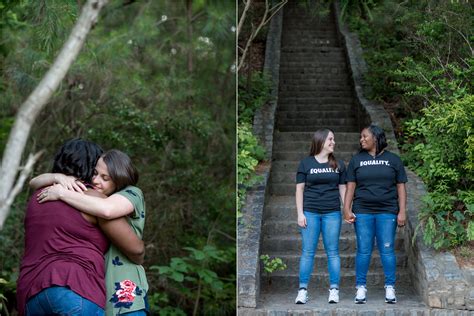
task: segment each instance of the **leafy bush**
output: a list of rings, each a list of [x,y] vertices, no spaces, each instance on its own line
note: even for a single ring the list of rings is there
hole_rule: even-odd
[[[404,157],[409,164],[425,182],[430,192],[424,199],[424,206],[419,212],[420,224],[424,226],[424,241],[438,249],[461,245],[469,240],[474,240],[474,226],[472,222],[474,218],[474,191],[472,186],[474,177],[474,136],[472,132],[474,128],[474,96],[469,95],[450,103],[434,103],[422,110],[423,117],[406,122],[406,134],[409,138],[403,149],[407,153]]]
[[[243,76],[239,77],[239,86],[238,117],[239,123],[252,123],[255,111],[261,107],[270,100],[271,83],[268,77],[259,72],[255,72],[249,77]]]
[[[247,123],[240,123],[238,127],[238,184],[238,206],[241,207],[244,202],[245,193],[247,189],[256,183],[259,179],[254,172],[258,162],[264,158],[264,148],[260,146],[257,139],[252,133],[251,125]]]
[[[207,245],[200,249],[196,249],[192,247],[183,248],[188,251],[189,255],[185,257],[176,257],[172,258],[170,264],[166,266],[150,266],[151,271],[158,271],[162,282],[169,282],[171,287],[180,292],[183,297],[193,303],[196,311],[199,305],[203,305],[201,309],[205,315],[222,315],[231,314],[235,309],[235,301],[231,300],[234,294],[235,288],[230,285],[228,281],[235,281],[235,276],[230,280],[225,280],[215,272],[220,270],[219,266],[235,265],[235,248],[230,248],[226,251],[222,251],[211,245]],[[176,308],[174,303],[168,305],[170,299],[165,295],[154,295],[152,303],[152,312],[161,315],[186,315],[183,310]],[[224,301],[231,303],[229,304],[220,304]]]
[[[267,103],[270,99],[270,91],[271,83],[269,79],[261,73],[254,73],[248,77],[239,77],[238,125],[237,129],[238,137],[238,162],[237,166],[238,170],[237,178],[238,190],[237,198],[238,216],[240,216],[240,209],[244,203],[247,189],[255,184],[260,178],[256,176],[255,169],[259,162],[264,159],[265,152],[263,147],[259,144],[258,139],[252,134],[252,125],[255,111]]]

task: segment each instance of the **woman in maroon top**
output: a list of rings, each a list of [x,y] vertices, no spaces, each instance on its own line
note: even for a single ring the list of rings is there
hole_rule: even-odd
[[[60,201],[39,204],[36,199],[37,191],[30,198],[25,217],[25,252],[22,259],[17,287],[18,310],[20,315],[41,315],[56,314],[79,315],[103,315],[105,304],[105,276],[104,255],[109,245],[107,237],[115,244],[133,261],[139,263],[143,260],[144,248],[143,242],[135,235],[124,218],[109,221],[98,227],[96,218],[87,215]],[[103,150],[96,144],[79,139],[74,139],[65,143],[55,156],[53,171],[76,177],[88,184],[91,180],[96,163]],[[89,190],[84,194],[101,195],[93,190]]]

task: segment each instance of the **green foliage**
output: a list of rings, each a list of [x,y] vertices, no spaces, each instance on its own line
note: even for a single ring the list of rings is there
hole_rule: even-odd
[[[139,185],[144,193],[148,210],[144,234],[147,251],[145,266],[168,264],[172,258],[187,257],[183,245],[198,249],[210,241],[218,251],[231,252],[235,247],[235,143],[236,139],[235,76],[230,67],[235,60],[234,4],[229,2],[202,0],[193,2],[191,28],[187,16],[186,1],[112,1],[105,7],[97,24],[89,35],[85,45],[60,86],[34,124],[25,153],[46,150],[42,160],[35,165],[34,175],[50,171],[52,157],[59,146],[70,137],[81,137],[97,142],[105,149],[118,148],[130,154],[140,173]],[[0,81],[0,149],[4,146],[8,132],[19,107],[49,68],[79,12],[78,1],[25,1],[13,1],[9,8],[23,25],[5,27],[2,44],[6,42]],[[0,238],[0,268],[15,280],[23,248],[23,220],[25,205],[30,193],[27,188],[15,201]],[[190,298],[197,295],[198,287],[190,288],[186,297],[170,282],[159,282],[159,273],[148,274],[150,287],[149,296],[166,308],[159,311],[164,315],[171,315],[180,309],[187,314],[193,311],[195,302]],[[203,275],[205,304],[199,303],[198,313],[205,314],[204,308],[211,310],[211,296],[229,309],[235,308],[235,260],[224,266],[210,264],[208,269],[218,275],[223,285],[223,293],[211,291]],[[162,304],[166,298],[172,303]]]
[[[271,100],[270,79],[260,73],[255,73],[248,77],[239,77],[239,97],[238,108],[239,118],[237,130],[238,136],[238,151],[237,166],[238,170],[237,181],[238,188],[237,201],[238,211],[245,201],[246,190],[259,181],[260,177],[256,176],[255,170],[259,162],[264,159],[265,152],[263,147],[259,143],[257,138],[253,135],[252,126],[255,111]],[[237,215],[240,216],[239,210]]]
[[[424,233],[423,238],[426,243],[433,246],[436,249],[450,248],[462,245],[469,241],[473,240],[472,229],[472,225],[474,218],[474,193],[471,191],[458,191],[456,195],[434,191],[423,197],[424,206],[419,213],[420,225],[424,227]]]
[[[176,257],[172,258],[170,264],[166,266],[150,266],[151,271],[158,271],[161,278],[161,282],[169,282],[180,293],[184,300],[188,300],[197,304],[201,301],[203,313],[209,315],[220,314],[218,315],[231,314],[235,309],[235,303],[228,300],[233,297],[235,288],[230,287],[215,271],[219,271],[218,266],[224,264],[235,264],[235,249],[230,249],[227,251],[222,251],[211,245],[207,245],[200,249],[189,247],[182,248],[189,252],[189,255],[185,257]],[[174,302],[169,306],[165,306],[169,301],[166,297],[162,296],[154,297],[154,304],[159,304],[151,307],[161,315],[169,315],[170,308],[176,308],[176,303]],[[229,301],[230,305],[224,306],[221,301]],[[199,291],[193,291],[196,287]],[[232,279],[235,281],[235,274]]]
[[[245,200],[246,190],[258,182],[260,178],[255,173],[255,169],[258,164],[264,157],[264,148],[260,146],[257,139],[252,133],[251,125],[248,123],[240,123],[238,127],[238,151],[239,149],[238,158],[238,202],[237,202],[239,209],[243,204]]]
[[[421,117],[406,122],[406,135],[409,139],[403,150],[409,152],[412,158],[408,162],[425,181],[429,189],[441,192],[452,191],[453,188],[466,189],[471,188],[474,174],[474,137],[472,133],[474,129],[474,95],[469,95],[450,103],[434,103],[423,109]]]
[[[270,100],[271,84],[270,78],[262,73],[256,72],[251,74],[250,78],[243,76],[239,77],[239,96],[238,105],[239,123],[247,123],[252,124],[255,111],[261,107]]]
[[[267,275],[269,275],[275,271],[284,270],[287,268],[287,265],[283,262],[281,258],[275,257],[272,258],[268,255],[261,255],[260,258],[262,260],[264,271]]]
[[[474,137],[471,133],[474,129],[474,95],[469,95],[449,103],[434,103],[422,110],[423,117],[406,122],[406,135],[411,138],[404,146],[405,158],[408,163],[422,178],[430,191],[424,199],[424,205],[419,214],[420,225],[424,227],[424,241],[428,244],[433,245],[435,249],[448,248],[459,246],[473,239],[474,201],[473,181],[474,177]]]

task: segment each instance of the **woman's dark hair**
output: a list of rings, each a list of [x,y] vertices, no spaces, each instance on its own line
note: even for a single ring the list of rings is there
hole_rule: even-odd
[[[322,151],[323,148],[326,140],[330,132],[334,134],[335,133],[331,130],[326,128],[324,129],[320,129],[316,131],[313,135],[309,156],[314,156],[318,154]],[[337,161],[333,153],[328,154],[328,160],[330,167],[334,170],[336,170],[338,166]]]
[[[137,169],[134,166],[129,156],[123,152],[113,149],[104,153],[101,157],[106,165],[108,170],[109,175],[111,179],[114,183],[116,187],[116,192],[124,188],[129,185],[134,185],[138,182],[139,176]]]
[[[91,183],[97,161],[103,152],[102,148],[98,145],[92,142],[87,141],[80,138],[75,138],[65,142],[58,151],[55,156],[52,171],[54,173],[61,173],[73,176],[87,183]]]
[[[388,146],[384,130],[376,125],[372,124],[368,126],[362,129],[362,130],[366,129],[374,136],[375,140],[376,148],[376,153],[374,154],[378,155],[381,152]],[[363,151],[362,147],[360,147],[360,151]]]

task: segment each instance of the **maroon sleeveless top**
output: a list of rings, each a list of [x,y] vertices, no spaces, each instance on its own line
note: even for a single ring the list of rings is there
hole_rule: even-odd
[[[108,240],[99,228],[86,220],[78,210],[61,201],[52,201],[41,204],[38,203],[36,197],[39,192],[39,189],[31,197],[28,203],[24,221],[25,233],[25,249],[20,268],[20,273],[17,283],[17,296],[18,308],[20,315],[24,314],[27,300],[44,289],[55,285],[69,287],[72,291],[104,308],[106,299],[105,292],[105,266],[104,254],[107,250],[109,245]]]

